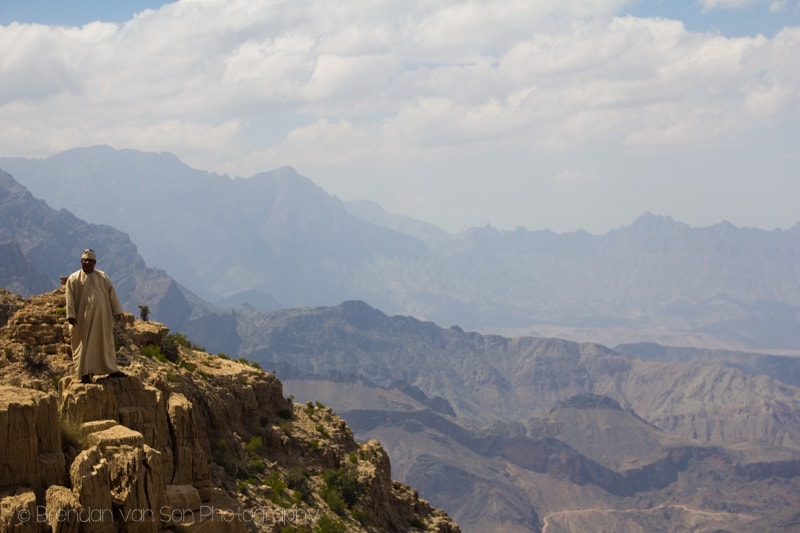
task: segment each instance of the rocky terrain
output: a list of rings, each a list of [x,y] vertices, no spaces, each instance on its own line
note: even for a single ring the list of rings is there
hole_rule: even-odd
[[[424,530],[451,533],[460,529],[444,512],[435,509],[407,485],[393,480],[388,456],[378,441],[357,442],[347,424],[328,407],[318,401],[299,404],[284,396],[281,381],[247,360],[233,360],[224,353],[213,355],[160,324],[136,320],[129,314],[116,326],[117,357],[128,376],[120,378],[97,376],[92,384],[81,384],[71,374],[63,288],[26,299],[3,290],[0,296],[0,532],[71,531],[251,531],[294,532],[367,531],[371,532]]]
[[[255,322],[259,337],[243,332],[242,354],[281,374],[285,388],[298,399],[317,398],[336,409],[361,440],[379,439],[390,453],[396,475],[456,519],[464,531],[567,532],[604,531],[663,531],[730,532],[800,531],[800,392],[796,386],[764,374],[759,366],[776,358],[736,356],[738,367],[709,360],[695,362],[636,358],[596,344],[535,337],[508,338],[443,327],[407,316],[388,316],[362,302],[345,302],[339,306],[275,311]],[[800,360],[785,357],[780,368],[798,367]]]

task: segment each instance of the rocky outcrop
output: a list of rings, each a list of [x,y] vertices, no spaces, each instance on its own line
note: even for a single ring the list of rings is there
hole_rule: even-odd
[[[11,486],[27,485],[41,496],[49,485],[63,484],[65,460],[61,450],[61,442],[59,430],[57,402],[53,395],[33,390],[14,387],[0,386],[0,427],[4,430],[0,434],[0,477],[4,485]]]
[[[378,442],[357,443],[344,421],[323,405],[295,405],[283,395],[281,381],[248,362],[208,353],[158,324],[136,321],[129,315],[118,324],[115,334],[120,364],[125,364],[126,378],[96,376],[93,383],[83,384],[71,375],[70,353],[63,321],[63,289],[24,300],[0,331],[0,531],[96,531],[157,532],[162,530],[215,532],[280,531],[287,525],[308,530],[320,521],[330,527],[355,531],[409,530],[420,527],[445,533],[460,531],[446,514],[433,508],[408,486],[391,480],[389,457]],[[178,346],[168,357],[160,350]],[[35,361],[24,353],[41,354]]]

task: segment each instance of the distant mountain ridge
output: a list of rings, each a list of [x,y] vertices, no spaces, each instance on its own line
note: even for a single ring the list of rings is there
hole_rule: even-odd
[[[374,254],[390,257],[399,252],[405,254],[421,251],[425,247],[406,236],[365,223],[347,213],[342,203],[288,167],[244,179],[232,179],[189,168],[170,154],[151,154],[100,146],[67,151],[44,160],[4,159],[0,168],[8,167],[37,196],[58,207],[66,208],[87,221],[108,223],[132,235],[147,262],[158,266],[212,303],[249,290],[271,295],[283,306],[305,305],[313,293],[316,303],[335,303],[352,296],[356,268]],[[354,266],[342,268],[349,260]]]
[[[766,231],[723,223],[696,229],[667,217],[646,213],[631,224],[598,236],[581,231],[561,234],[548,231],[502,231],[486,226],[453,235],[397,215],[385,213],[376,204],[343,203],[288,167],[246,178],[233,179],[186,167],[175,156],[98,146],[71,150],[45,159],[0,158],[0,165],[38,196],[91,222],[113,225],[130,234],[147,262],[161,268],[209,302],[242,303],[244,293],[259,299],[251,303],[258,309],[330,305],[346,300],[363,300],[389,313],[408,314],[444,324],[457,324],[474,329],[556,330],[558,334],[583,331],[588,339],[601,331],[616,331],[614,343],[662,340],[666,334],[670,344],[689,344],[695,337],[719,347],[779,350],[800,345],[800,223],[787,230]]]
[[[55,211],[6,173],[0,175],[0,284],[18,283],[29,291],[44,278],[54,286],[62,274],[76,269],[77,256],[86,242],[96,243],[104,267],[114,279],[129,311],[139,303],[153,304],[157,316],[167,316],[171,327],[213,351],[223,351],[277,372],[291,396],[311,407],[324,403],[339,412],[361,439],[379,438],[391,454],[393,475],[420,488],[422,495],[457,518],[466,531],[577,532],[592,530],[626,531],[634,526],[656,531],[679,527],[700,531],[792,531],[800,498],[800,395],[790,378],[797,375],[798,359],[752,356],[743,353],[685,351],[646,344],[622,345],[616,351],[599,344],[529,336],[512,337],[479,333],[401,314],[389,315],[362,300],[348,300],[336,305],[260,311],[235,299],[245,295],[272,306],[270,295],[256,291],[230,296],[234,309],[218,310],[161,271],[147,267],[127,235],[109,226],[86,223],[64,209]],[[485,238],[480,244],[500,257],[507,243],[494,241],[492,229],[471,232]],[[511,237],[552,239],[551,247],[569,249],[555,233],[522,232]],[[445,240],[437,253],[464,253],[464,240]],[[684,231],[668,218],[646,216],[633,226],[653,223]],[[583,243],[585,255],[597,244],[590,235],[578,233],[568,236]],[[277,212],[280,219],[309,220],[314,217]],[[201,363],[191,378],[205,382]],[[17,305],[12,304],[0,310],[4,316]]]

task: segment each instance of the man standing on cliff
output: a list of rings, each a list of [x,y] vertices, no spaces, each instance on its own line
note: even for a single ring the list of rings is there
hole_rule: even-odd
[[[66,301],[67,319],[70,325],[71,344],[74,368],[82,383],[92,383],[92,374],[107,374],[111,377],[122,377],[126,375],[117,368],[113,332],[114,321],[124,313],[109,277],[102,271],[95,269],[96,255],[92,249],[85,249],[81,257],[81,269],[70,275],[66,282]]]

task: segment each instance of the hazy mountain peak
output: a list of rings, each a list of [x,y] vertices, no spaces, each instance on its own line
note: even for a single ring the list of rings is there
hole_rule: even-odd
[[[133,149],[117,149],[105,144],[86,147],[73,148],[50,156],[45,160],[53,163],[64,164],[80,164],[85,167],[86,162],[93,161],[98,166],[104,166],[109,164],[118,165],[122,163],[138,167],[161,168],[165,167],[173,170],[179,167],[189,168],[176,156],[169,152],[149,152]]]
[[[295,168],[291,166],[282,166],[269,171],[257,173],[249,178],[242,178],[245,179],[262,179],[266,178],[275,179],[289,179],[300,178],[304,180],[308,179],[297,172]]]
[[[447,232],[432,224],[399,214],[386,211],[376,202],[365,200],[344,202],[344,206],[349,213],[366,222],[410,236],[417,238],[429,243],[435,243],[450,237]]]
[[[641,231],[662,231],[680,228],[683,229],[690,227],[683,223],[675,221],[672,217],[663,215],[655,214],[651,212],[645,212],[633,221],[630,228]]]
[[[14,179],[12,175],[0,169],[0,198],[13,194],[30,194],[24,186]]]

